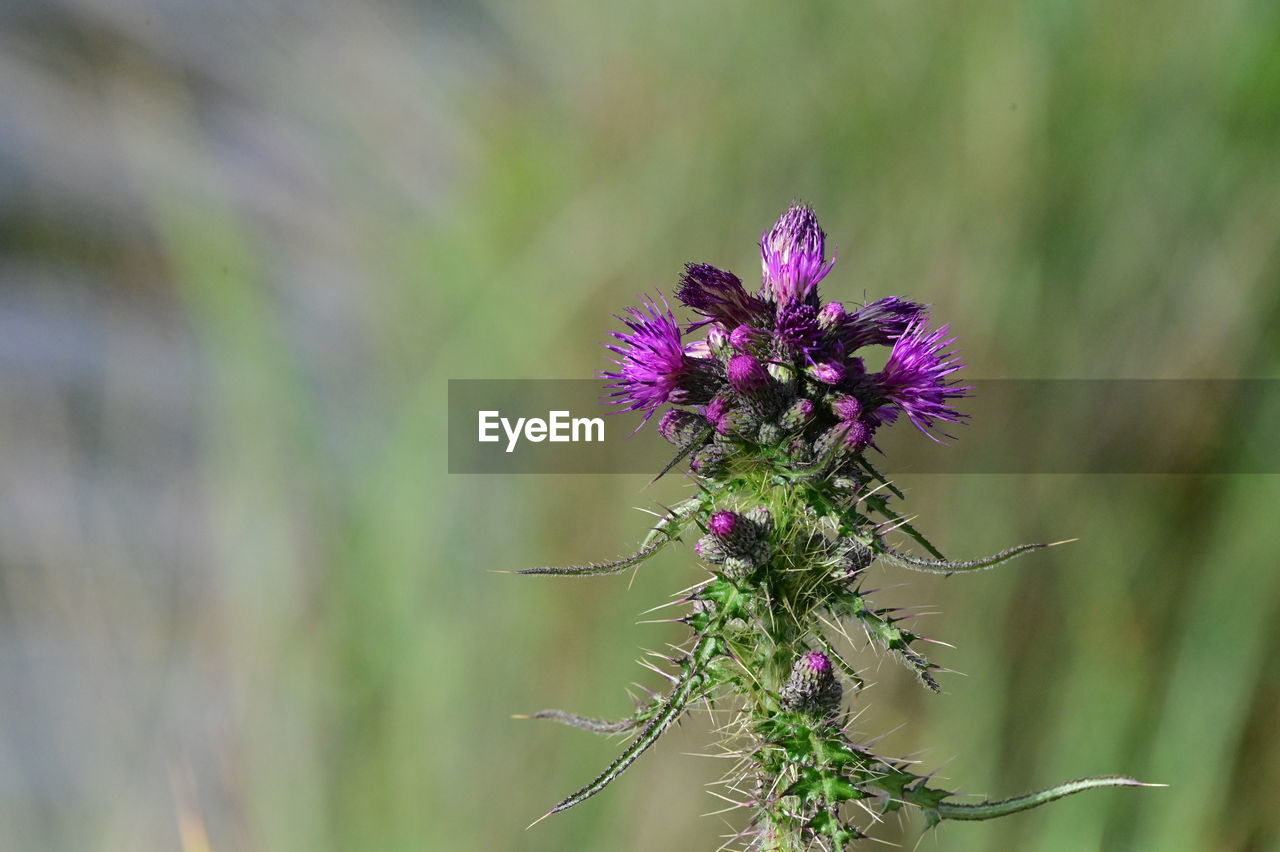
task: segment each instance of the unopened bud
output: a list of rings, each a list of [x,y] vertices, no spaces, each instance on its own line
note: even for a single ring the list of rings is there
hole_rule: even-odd
[[[816,363],[807,369],[808,374],[822,384],[833,386],[840,384],[845,378],[847,374],[847,369],[843,363],[835,360]]]
[[[769,381],[769,376],[762,364],[754,356],[747,354],[740,354],[732,357],[726,367],[726,372],[729,383],[739,393],[748,395],[758,393],[766,387]]]
[[[739,325],[729,334],[728,341],[732,348],[742,353],[759,354],[767,348],[771,337],[760,329],[747,325]]]
[[[717,442],[711,442],[696,452],[690,462],[690,470],[701,476],[708,477],[716,476],[725,470],[729,451],[724,445]]]
[[[832,411],[839,420],[844,421],[856,421],[863,411],[863,407],[861,403],[856,397],[850,396],[845,396],[835,399],[831,404]]]
[[[788,709],[821,717],[832,716],[838,709],[844,690],[836,677],[832,661],[824,653],[813,651],[805,654],[793,665],[790,675],[780,694],[783,703]]]
[[[871,564],[873,557],[870,547],[855,538],[847,537],[837,540],[836,564],[832,573],[833,578],[843,581],[851,580]]]
[[[771,550],[768,539],[772,531],[772,520],[766,508],[756,507],[744,514],[725,510],[714,512],[707,521],[708,534],[699,539],[695,546],[695,553],[712,564],[724,564],[727,572],[731,568],[740,575],[768,560]],[[731,559],[739,561],[730,563]]]
[[[757,443],[763,446],[769,447],[777,444],[786,434],[782,428],[777,424],[772,422],[765,422],[760,425],[757,434]]]
[[[708,329],[705,338],[705,342],[710,352],[718,356],[725,354],[729,343],[729,337],[719,325],[713,324]]]
[[[862,421],[855,421],[845,424],[847,430],[843,440],[845,447],[855,452],[859,452],[869,444],[873,433],[870,427]]]
[[[846,313],[841,303],[837,302],[830,302],[824,306],[819,312],[817,316],[817,323],[819,328],[825,331],[836,327],[844,317]]]
[[[816,405],[811,399],[801,398],[794,401],[783,414],[780,420],[780,424],[785,431],[792,433],[797,432],[811,421],[816,411]]]
[[[680,409],[671,409],[663,416],[658,425],[658,432],[665,440],[678,447],[686,447],[693,441],[706,429],[708,422],[705,418],[692,412]]]
[[[727,555],[721,539],[714,535],[707,535],[698,539],[694,546],[695,554],[708,563],[717,564],[723,562]]]

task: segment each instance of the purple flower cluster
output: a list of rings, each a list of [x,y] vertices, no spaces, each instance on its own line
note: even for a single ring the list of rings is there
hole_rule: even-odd
[[[951,348],[946,325],[929,330],[926,306],[893,296],[848,310],[840,302],[821,303],[817,287],[835,262],[826,258],[825,235],[809,207],[793,204],[761,238],[762,284],[753,295],[733,273],[707,264],[688,264],[675,296],[699,318],[682,328],[666,303],[648,299],[619,318],[629,330],[612,333],[617,342],[608,345],[618,369],[604,372],[612,402],[621,411],[643,411],[645,422],[663,405],[692,406],[693,412],[680,411],[680,429],[669,423],[662,431],[669,440],[689,438],[693,413],[718,435],[759,444],[817,448],[839,446],[856,452],[871,444],[877,429],[903,415],[934,440],[941,423],[958,423],[965,417],[952,406],[968,389],[956,385],[951,375],[963,366]],[[880,372],[867,372],[861,352],[869,346],[892,347]],[[685,342],[685,334],[702,332],[701,340]]]

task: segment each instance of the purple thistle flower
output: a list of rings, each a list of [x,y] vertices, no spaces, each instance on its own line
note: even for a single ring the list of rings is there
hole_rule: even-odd
[[[867,345],[889,345],[901,337],[914,324],[927,316],[928,306],[894,297],[888,297],[868,304],[850,313],[843,313],[835,323],[835,333],[850,352]]]
[[[915,426],[935,441],[940,440],[930,433],[936,421],[958,423],[967,417],[954,409],[951,401],[965,396],[970,388],[957,386],[954,382],[947,381],[947,377],[964,366],[954,352],[945,351],[956,338],[946,338],[950,326],[944,325],[932,331],[927,330],[924,319],[920,317],[895,342],[883,370],[871,377],[879,394],[908,417]],[[877,409],[876,415],[886,421],[890,419],[888,411]]]
[[[610,403],[619,406],[618,411],[645,411],[641,426],[665,403],[685,404],[705,401],[711,378],[711,362],[688,351],[681,343],[681,330],[664,299],[660,309],[656,302],[645,299],[639,308],[628,308],[625,314],[617,317],[630,329],[630,333],[610,332],[621,344],[606,344],[606,348],[621,357],[612,359],[621,369],[617,372],[602,371],[599,376],[613,381],[605,387],[613,390]]]
[[[729,383],[738,392],[744,394],[754,394],[766,386],[770,378],[762,363],[750,354],[740,354],[732,357],[726,365],[726,371]]]
[[[805,205],[792,205],[761,238],[763,278],[760,294],[762,298],[781,306],[804,302],[817,305],[816,285],[829,271],[834,261],[825,260],[825,236],[812,210]]]
[[[676,293],[678,300],[708,319],[693,325],[697,328],[709,321],[717,322],[727,329],[743,324],[749,324],[767,315],[767,309],[760,299],[749,294],[743,287],[739,278],[732,273],[707,264],[688,264]]]

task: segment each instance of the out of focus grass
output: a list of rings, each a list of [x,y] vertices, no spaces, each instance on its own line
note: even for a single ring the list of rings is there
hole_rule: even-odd
[[[675,637],[635,617],[693,579],[688,552],[666,554],[636,578],[576,583],[515,579],[492,570],[611,555],[640,534],[645,517],[631,509],[677,493],[633,477],[449,477],[443,450],[447,378],[581,378],[596,369],[608,316],[640,292],[669,286],[686,259],[752,269],[754,236],[795,196],[815,205],[841,255],[827,292],[846,299],[903,293],[929,302],[954,325],[974,377],[1275,378],[1280,364],[1280,8],[1272,3],[624,3],[226,4],[102,0],[6,5],[0,18],[0,849],[274,849],[586,850],[711,849],[723,825],[702,785],[718,776],[695,719],[599,799],[526,832],[524,826],[611,759],[614,745],[507,717],[548,704],[617,715],[637,650]],[[938,604],[929,632],[956,644],[945,696],[930,699],[886,665],[860,726],[902,754],[919,753],[957,788],[999,796],[1082,773],[1123,772],[1172,785],[1167,790],[1099,792],[997,823],[943,827],[922,849],[1262,850],[1279,848],[1280,583],[1276,477],[906,477],[911,509],[950,553],[975,555],[1020,540],[1080,536],[1083,542],[965,581],[884,575],[894,594]],[[1241,447],[1274,439],[1275,401],[1230,426]],[[882,834],[911,846],[921,826],[892,824]]]

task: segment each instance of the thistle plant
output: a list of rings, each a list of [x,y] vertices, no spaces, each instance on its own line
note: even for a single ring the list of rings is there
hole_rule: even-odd
[[[656,429],[677,451],[661,475],[686,461],[694,495],[662,513],[633,554],[613,561],[561,568],[532,568],[519,573],[576,576],[615,575],[639,565],[675,541],[690,541],[707,574],[672,601],[690,635],[653,668],[670,682],[665,692],[648,694],[626,719],[604,720],[553,709],[531,714],[599,734],[630,734],[626,748],[601,774],[551,808],[548,816],[580,804],[608,787],[697,703],[715,709],[725,754],[735,759],[725,797],[750,813],[732,843],[750,850],[838,850],[866,837],[886,812],[918,810],[929,828],[945,820],[982,820],[1013,814],[1093,787],[1141,785],[1125,776],[1088,777],[1000,801],[973,801],[935,784],[909,761],[879,755],[851,729],[851,717],[864,699],[864,680],[848,657],[854,635],[901,663],[928,691],[939,692],[942,669],[925,656],[926,639],[909,626],[911,611],[876,605],[864,577],[875,560],[899,568],[952,575],[990,568],[1051,544],[1023,544],[982,559],[950,561],[894,508],[902,494],[872,461],[878,432],[904,419],[935,442],[967,418],[954,405],[970,390],[954,380],[961,367],[946,325],[930,328],[927,306],[895,296],[854,307],[819,300],[818,285],[830,270],[824,234],[810,208],[794,204],[761,238],[762,284],[751,294],[735,274],[703,263],[688,265],[674,294],[695,316],[683,325],[660,296],[626,311],[609,347],[615,367],[602,372],[615,410],[642,415],[641,426],[663,410]],[[863,358],[872,346],[888,348],[883,368],[869,373]],[[890,538],[913,542],[896,548]]]

